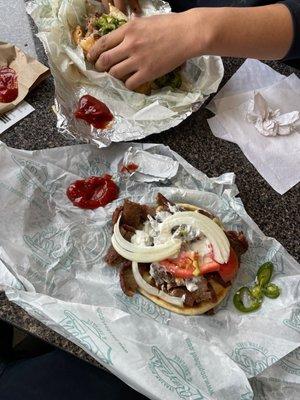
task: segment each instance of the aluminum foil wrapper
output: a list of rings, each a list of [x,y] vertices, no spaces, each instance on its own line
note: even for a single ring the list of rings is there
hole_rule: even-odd
[[[28,313],[82,348],[109,370],[135,389],[151,399],[162,400],[196,400],[209,399],[218,400],[285,399],[290,400],[298,398],[300,383],[299,339],[300,335],[300,304],[299,265],[276,240],[265,236],[245,211],[234,182],[234,174],[228,173],[211,179],[190,165],[176,153],[163,145],[126,143],[112,144],[109,148],[99,149],[95,146],[83,145],[30,152],[9,148],[0,142],[1,167],[0,172],[0,281],[9,299],[25,309]],[[103,258],[109,246],[112,232],[111,217],[114,209],[127,198],[146,203],[153,203],[158,190],[172,200],[201,206],[218,215],[227,229],[243,230],[249,243],[249,249],[242,257],[240,269],[229,295],[220,305],[215,315],[188,317],[171,313],[138,294],[131,298],[124,295],[120,287],[118,269],[107,266]],[[66,196],[66,189],[73,180],[110,172],[120,187],[120,197],[112,204],[94,211],[75,208]],[[281,296],[274,300],[265,298],[261,309],[251,314],[242,314],[233,307],[232,296],[239,287],[253,283],[259,265],[268,260],[273,261],[275,270],[272,279],[281,289]],[[131,175],[119,173],[120,167],[129,161],[141,164],[141,168]]]
[[[100,73],[95,70],[92,65],[85,61],[82,49],[74,46],[72,42],[71,33],[76,26],[83,23],[86,12],[87,3],[83,0],[34,0],[28,4],[27,9],[37,26],[39,31],[38,36],[44,45],[55,82],[56,97],[55,106],[57,117],[57,127],[60,132],[88,142],[96,143],[100,147],[108,146],[112,142],[135,140],[143,138],[151,134],[161,132],[177,125],[190,115],[194,111],[198,110],[201,105],[210,94],[216,92],[224,72],[221,58],[213,56],[204,56],[189,60],[182,68],[183,85],[180,90],[171,90],[167,87],[153,92],[148,96],[140,94],[127,90],[122,82],[105,73]],[[75,118],[73,113],[81,96],[89,94],[97,98],[106,104],[112,112],[115,118],[111,127],[104,130],[99,130],[82,121]],[[150,15],[170,12],[169,4],[160,0],[140,0],[144,15]]]

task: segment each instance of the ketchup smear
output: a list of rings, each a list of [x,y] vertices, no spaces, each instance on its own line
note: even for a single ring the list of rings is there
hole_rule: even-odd
[[[17,75],[15,71],[11,68],[9,67],[1,67],[0,70],[0,102],[5,103],[9,103],[13,101],[17,98],[18,94],[18,88]]]
[[[120,170],[121,173],[131,173],[135,172],[138,168],[139,166],[137,164],[133,163],[128,163],[130,164],[124,165],[122,166]]]
[[[97,99],[90,95],[85,95],[80,98],[79,102],[78,107],[74,113],[75,117],[79,119],[83,119],[84,120],[98,129],[105,129],[109,122],[113,120],[113,116],[112,114],[106,105]]]
[[[68,198],[70,199],[73,205],[85,209],[95,209],[99,207],[103,207],[114,200],[118,198],[119,191],[118,187],[112,179],[111,175],[106,174],[100,177],[92,176],[86,179],[80,180],[75,181],[69,186],[66,193]]]

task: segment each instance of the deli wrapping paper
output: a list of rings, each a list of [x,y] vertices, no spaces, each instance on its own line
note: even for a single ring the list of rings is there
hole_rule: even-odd
[[[55,82],[57,125],[59,132],[66,135],[71,135],[82,140],[95,143],[100,147],[108,146],[112,142],[128,141],[140,139],[154,133],[161,132],[177,125],[199,108],[210,94],[216,92],[224,74],[223,64],[220,57],[210,56],[203,56],[189,60],[182,69],[183,84],[180,90],[171,91],[167,88],[160,89],[147,96],[127,90],[122,82],[114,78],[107,73],[100,73],[95,70],[92,65],[85,61],[83,51],[72,43],[71,33],[76,26],[83,23],[86,12],[86,0],[34,0],[28,3],[27,9],[37,26],[39,31],[38,36],[44,45]],[[85,94],[89,94],[97,98],[106,104],[112,112],[115,118],[111,127],[104,130],[98,130],[80,120],[74,118],[73,113],[80,98]],[[170,12],[169,4],[160,0],[141,0],[141,6],[145,15],[150,15]]]
[[[30,152],[9,148],[0,141],[0,221],[0,283],[4,288],[9,299],[23,308],[32,316],[81,347],[114,374],[151,399],[164,400],[182,399],[187,400],[213,399],[224,400],[243,400],[258,399],[296,399],[300,386],[300,360],[299,353],[300,331],[300,296],[299,265],[276,240],[265,236],[245,211],[234,182],[234,174],[228,173],[211,179],[190,165],[176,153],[163,145],[124,143],[101,149],[91,145],[83,145]],[[125,296],[120,288],[117,268],[106,266],[103,257],[110,243],[112,226],[110,221],[113,210],[128,197],[136,201],[153,203],[158,190],[173,200],[201,205],[219,216],[227,229],[243,230],[249,242],[249,250],[243,255],[240,269],[230,294],[213,316],[186,317],[169,312],[138,294],[131,298]],[[65,195],[67,186],[74,180],[105,172],[112,173],[121,190],[119,199],[105,207],[92,211],[75,208]],[[282,290],[281,296],[275,300],[266,298],[260,311],[247,315],[239,313],[232,304],[233,292],[239,287],[253,282],[258,266],[268,260],[273,261],[275,268],[273,280]],[[117,172],[124,161],[139,162],[141,168],[131,176]]]

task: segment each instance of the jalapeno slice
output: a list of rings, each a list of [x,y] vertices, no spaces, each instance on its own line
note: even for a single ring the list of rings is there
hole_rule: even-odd
[[[264,295],[264,292],[262,288],[258,285],[253,285],[255,286],[250,287],[250,289],[249,289],[252,296],[257,299],[262,299]]]
[[[261,306],[264,296],[272,299],[276,299],[280,294],[280,288],[276,284],[270,283],[274,267],[272,262],[266,262],[259,267],[257,274],[255,284],[249,288],[245,287],[240,288],[235,294],[233,298],[233,302],[236,308],[240,311],[246,313],[258,310]]]
[[[252,312],[258,310],[261,306],[262,302],[262,298],[260,299],[255,298],[251,293],[248,287],[241,287],[235,294],[233,298],[233,302],[236,308],[240,311],[245,313]],[[244,304],[246,299],[248,304]]]
[[[257,281],[259,286],[264,287],[270,282],[272,275],[274,267],[272,262],[267,262],[263,264],[262,264],[259,269],[257,273]]]
[[[275,299],[280,296],[280,289],[277,285],[273,283],[269,283],[264,289],[264,293],[268,298]]]

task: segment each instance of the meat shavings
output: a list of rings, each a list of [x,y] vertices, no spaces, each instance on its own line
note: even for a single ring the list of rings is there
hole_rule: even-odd
[[[118,206],[120,207],[117,207],[113,213],[112,218],[112,222],[114,226],[117,222],[121,212],[123,211],[123,206]]]
[[[123,237],[128,241],[131,241],[132,236],[135,234],[135,228],[132,227],[125,224],[123,224],[120,229],[120,232]]]
[[[119,264],[124,261],[125,261],[125,258],[120,255],[119,254],[114,248],[111,244],[108,250],[106,255],[104,259],[107,264],[111,266],[115,266]],[[135,232],[134,228],[125,224],[123,224],[120,229],[121,235],[128,241],[130,241]]]
[[[104,258],[104,260],[107,264],[111,266],[115,266],[119,264],[125,260],[114,248],[111,244]]]
[[[212,300],[212,296],[210,291],[204,291],[198,290],[194,292],[188,292],[187,290],[187,293],[185,297],[185,302],[183,303],[187,306],[192,307],[195,305],[197,305],[204,301],[210,301]]]
[[[248,250],[248,243],[246,238],[243,232],[227,231],[225,233],[229,241],[231,246],[235,252],[238,257],[238,258]]]
[[[132,270],[132,263],[128,261],[127,261],[122,264],[122,265],[119,272],[120,285],[122,289],[122,290],[127,296],[132,297],[137,291],[138,286],[134,278],[134,276]]]
[[[143,206],[137,203],[135,203],[127,199],[124,202],[122,219],[124,223],[137,229],[138,228],[140,227],[141,223],[145,221],[144,214]]]
[[[206,216],[211,219],[213,219],[216,217],[213,214],[208,211],[201,208],[200,208],[196,211],[199,213],[205,216]]]
[[[216,303],[218,299],[217,298],[216,292],[215,291],[213,287],[209,281],[208,283],[208,287],[209,291],[211,294],[211,301],[214,303]]]
[[[156,211],[156,207],[152,207],[147,205],[142,205],[142,214],[143,222],[147,220],[149,215],[152,217],[155,217]]]
[[[225,282],[222,278],[218,272],[212,272],[205,274],[205,276],[208,279],[212,279],[216,282],[220,284],[222,287],[226,288],[232,285],[230,281]]]
[[[169,295],[177,297],[182,297],[184,294],[184,305],[188,307],[192,307],[199,304],[203,301],[213,301],[215,293],[212,293],[211,289],[207,284],[207,290],[199,289],[193,292],[188,291],[187,288],[183,287],[177,287],[169,291],[165,290]]]
[[[141,205],[137,203],[132,202],[126,199],[123,206],[120,206],[116,208],[112,216],[112,222],[114,225],[118,221],[121,211],[123,214],[120,223],[120,231],[122,235],[126,240],[130,241],[135,232],[136,228],[137,228],[147,219],[148,211],[150,212],[150,207]],[[105,261],[111,266],[115,266],[119,264],[125,260],[122,256],[121,257],[111,245],[105,257]]]
[[[157,193],[156,199],[158,206],[162,207],[162,210],[167,211],[169,211],[169,205],[174,206],[175,206],[175,203],[169,200],[164,196],[160,193]]]

